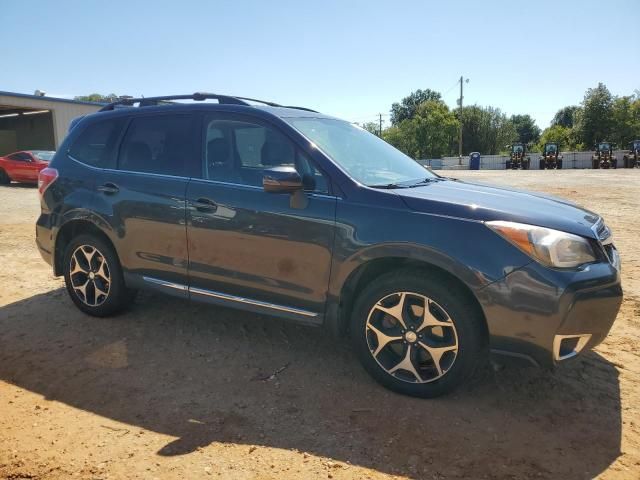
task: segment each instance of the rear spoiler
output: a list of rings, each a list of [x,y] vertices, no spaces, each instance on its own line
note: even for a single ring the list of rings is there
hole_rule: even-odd
[[[74,127],[87,115],[81,115],[83,116],[76,117],[72,119],[69,125],[68,131],[67,133],[71,132]]]

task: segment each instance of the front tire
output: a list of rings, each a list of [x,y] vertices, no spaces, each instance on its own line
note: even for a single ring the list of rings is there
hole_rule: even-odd
[[[116,253],[110,245],[100,238],[90,235],[79,235],[68,244],[65,250],[63,260],[63,269],[66,287],[69,295],[76,306],[83,312],[96,317],[103,317],[112,315],[121,311],[131,303],[135,295],[135,291],[126,288],[121,267]]]
[[[11,180],[7,173],[2,169],[0,169],[0,184],[6,185],[11,183]]]
[[[487,337],[483,318],[474,302],[454,283],[445,278],[422,271],[402,270],[381,276],[361,292],[355,303],[350,322],[351,336],[356,352],[363,366],[376,381],[387,388],[396,392],[417,397],[430,398],[446,394],[467,380],[487,357]]]

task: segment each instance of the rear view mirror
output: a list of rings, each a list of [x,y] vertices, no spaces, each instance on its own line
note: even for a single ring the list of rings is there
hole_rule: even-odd
[[[290,166],[280,166],[263,170],[263,187],[266,192],[273,193],[292,193],[303,189],[303,181],[301,177],[294,167]]]

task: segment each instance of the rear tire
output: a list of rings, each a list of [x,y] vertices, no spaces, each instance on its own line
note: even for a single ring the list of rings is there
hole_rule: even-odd
[[[563,161],[561,160],[557,160],[556,167],[556,169],[562,169]]]
[[[351,338],[356,352],[364,368],[378,383],[395,392],[418,397],[429,398],[440,396],[451,391],[469,378],[480,364],[484,363],[488,354],[488,345],[484,320],[476,305],[454,282],[440,276],[417,270],[399,270],[382,276],[368,285],[357,298],[350,320]]]
[[[137,291],[126,288],[120,263],[116,253],[110,245],[100,238],[90,235],[83,234],[76,237],[66,247],[63,259],[63,270],[66,287],[69,295],[76,306],[83,312],[96,317],[104,317],[112,315],[121,311],[131,304],[135,297]]]
[[[6,185],[11,183],[11,180],[7,173],[2,169],[0,169],[0,184]]]
[[[505,169],[507,170],[511,169],[512,163],[509,159],[507,162],[506,160]]]

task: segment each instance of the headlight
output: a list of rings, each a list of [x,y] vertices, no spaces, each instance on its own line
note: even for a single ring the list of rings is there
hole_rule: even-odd
[[[506,221],[490,221],[485,224],[498,234],[536,260],[544,265],[555,268],[574,268],[587,263],[594,262],[597,258],[588,240],[582,237],[553,229]]]

